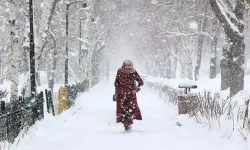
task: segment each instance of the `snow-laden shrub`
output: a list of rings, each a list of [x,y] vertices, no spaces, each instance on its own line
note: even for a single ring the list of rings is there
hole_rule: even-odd
[[[190,112],[188,115],[197,122],[203,124],[207,126],[211,129],[211,128],[218,127],[222,130],[228,133],[228,132],[232,133],[232,131],[238,130],[239,132],[242,136],[245,141],[246,139],[246,135],[243,130],[244,126],[243,124],[247,114],[246,107],[246,105],[242,105],[238,104],[236,99],[232,100],[234,99],[227,97],[228,98],[224,98],[219,94],[221,93],[212,93],[208,91],[203,91],[205,92],[198,92],[196,97],[196,101],[198,101],[198,106],[195,110]],[[178,94],[184,93],[183,92],[183,91],[158,82],[154,83],[154,82],[145,81],[147,86],[153,89],[159,94],[160,98],[167,102],[173,103],[175,105],[179,104],[178,103]]]
[[[0,101],[5,98],[6,98],[6,97],[8,93],[7,91],[0,91]]]

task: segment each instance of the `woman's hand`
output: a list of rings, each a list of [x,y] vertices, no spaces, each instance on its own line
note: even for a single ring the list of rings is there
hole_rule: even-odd
[[[135,93],[140,91],[140,87],[137,88],[132,91],[133,94],[135,94]]]

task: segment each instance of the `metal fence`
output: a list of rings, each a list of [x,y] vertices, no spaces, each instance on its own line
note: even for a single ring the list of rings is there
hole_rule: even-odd
[[[19,97],[19,99],[15,101],[11,101],[10,103],[6,103],[3,101],[1,101],[0,114],[0,141],[2,141],[6,140],[11,143],[13,143],[20,132],[25,126],[31,126],[38,120],[40,120],[44,118],[44,103],[43,92],[39,92],[34,99],[28,98]]]
[[[72,105],[74,105],[75,101],[77,97],[78,96],[84,92],[88,91],[89,89],[89,80],[85,80],[82,82],[67,86],[67,104],[69,109]]]
[[[40,92],[34,99],[28,98],[19,97],[19,99],[15,101],[11,101],[10,103],[5,103],[5,101],[0,101],[0,141],[4,141],[6,140],[11,143],[15,142],[15,138],[19,135],[20,131],[26,127],[32,126],[35,122],[44,118],[44,101],[43,92]],[[86,80],[84,81],[76,84],[70,85],[67,87],[67,100],[68,108],[69,108],[73,105],[74,105],[76,99],[80,94],[89,90],[89,82],[90,81]],[[55,114],[55,110],[53,102],[52,95],[51,91],[45,90],[45,96],[46,100],[47,112],[53,114],[53,117]]]
[[[53,102],[52,93],[50,90],[49,92],[46,88],[45,92],[46,100],[47,111],[48,113],[52,113],[53,115],[54,117],[55,115],[55,111]]]

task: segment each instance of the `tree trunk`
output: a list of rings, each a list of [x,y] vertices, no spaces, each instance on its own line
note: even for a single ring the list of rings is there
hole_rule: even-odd
[[[13,101],[17,100],[18,96],[18,71],[17,67],[18,67],[17,63],[18,55],[18,44],[19,40],[17,35],[16,32],[16,19],[15,15],[16,11],[16,8],[14,0],[10,0],[9,8],[10,10],[10,16],[9,23],[10,27],[11,45],[11,61],[10,59],[11,67],[11,100]]]
[[[53,35],[53,33],[52,35],[49,31],[49,35],[52,40],[52,56],[51,61],[53,62],[50,66],[49,64],[48,78],[49,88],[52,93],[53,93],[53,91],[55,80],[55,76],[57,61],[57,54],[56,45],[56,41]]]
[[[172,78],[176,78],[177,66],[177,59],[178,58],[174,57],[172,71]],[[176,43],[174,47],[175,49],[175,55],[179,55],[177,54],[178,52],[178,44]]]
[[[25,19],[25,23],[24,40],[23,49],[24,53],[23,51],[24,56],[23,56],[25,60],[24,60],[27,68],[25,69],[26,73],[25,77],[26,81],[25,88],[24,86],[25,90],[25,95],[23,96],[28,97],[32,96],[31,95],[31,90],[30,71],[29,73],[30,65],[29,54],[30,50],[30,46],[29,42],[30,42],[29,38],[30,32],[30,26],[29,21],[30,23],[29,12],[29,0],[26,0],[26,12],[25,17],[24,21]]]
[[[248,70],[248,64],[247,66],[248,62],[247,64],[247,58],[245,56],[244,62],[245,66],[244,64],[245,68],[243,69]],[[246,71],[245,74],[247,73]]]
[[[190,78],[188,79],[193,80],[193,66],[192,61],[191,54],[188,54],[187,63],[187,78]]]
[[[167,55],[167,61],[166,59],[167,63],[166,66],[167,64],[166,73],[166,77],[167,79],[171,79],[171,66],[172,64],[170,54]]]
[[[230,95],[231,97],[235,95],[240,91],[244,89],[244,53],[245,47],[244,40],[244,36],[243,32],[244,28],[243,18],[244,12],[244,0],[237,0],[235,3],[235,9],[231,11],[231,9],[227,8],[228,6],[222,1],[214,0],[210,0],[210,3],[213,10],[216,16],[221,23],[224,29],[226,36],[227,48],[226,48],[228,51],[226,57],[222,58],[224,59],[224,63],[221,63],[225,69],[229,68],[229,77]],[[226,79],[222,79],[222,85],[224,80]],[[226,13],[225,10],[229,10]],[[224,46],[224,50],[225,52],[225,48]]]
[[[218,33],[219,25],[216,17],[214,17],[213,20],[213,39],[211,48],[211,52],[210,67],[210,71],[209,78],[212,79],[216,78],[216,77],[217,72],[216,74],[217,69],[216,71],[217,65],[216,61],[217,59],[217,49]]]
[[[39,69],[42,63],[41,59],[45,48],[48,42],[47,40],[48,38],[48,34],[49,28],[52,18],[53,15],[55,11],[56,5],[60,0],[53,0],[48,3],[45,3],[45,7],[43,9],[42,15],[40,23],[40,29],[38,34],[39,36],[39,41],[37,45],[37,51],[39,54],[38,58],[37,59],[37,66],[36,75],[37,84],[40,85],[41,85],[40,78]],[[45,35],[47,36],[44,36]]]
[[[230,53],[229,58],[230,78],[230,96],[234,96],[235,95],[240,91],[244,89],[244,53],[245,47],[244,40],[244,36],[240,36],[237,34],[233,35],[233,33],[227,33],[229,37],[229,43],[231,43],[233,44],[229,46]]]
[[[204,35],[199,35],[198,40],[197,58],[196,62],[196,66],[194,71],[194,75],[196,81],[197,80],[199,79],[200,69],[202,56],[202,52],[204,37]],[[207,16],[207,7],[209,3],[207,1],[205,7],[204,19],[201,19],[200,24],[200,32],[204,32],[206,28],[207,19],[206,14]]]
[[[185,79],[183,78],[187,77],[187,66],[186,61],[183,63],[181,63],[181,70],[180,75],[181,79]]]
[[[2,57],[0,55],[0,84],[3,84],[3,78],[2,65]]]
[[[229,63],[227,59],[228,57],[228,46],[227,44],[223,46],[222,51],[222,58],[220,62],[221,72],[221,90],[225,90],[230,87],[230,76]]]
[[[106,59],[107,57],[106,61],[107,65],[106,63],[107,66],[106,68],[106,72],[107,82],[109,80],[110,66],[109,57],[107,55]],[[146,66],[147,66],[147,65],[146,64]]]
[[[31,83],[30,76],[30,72],[27,72],[26,75],[26,82],[25,89],[25,93],[24,97],[27,98],[31,97]]]

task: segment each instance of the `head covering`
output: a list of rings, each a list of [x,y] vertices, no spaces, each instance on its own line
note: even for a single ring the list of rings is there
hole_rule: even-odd
[[[133,73],[135,70],[133,66],[133,64],[131,60],[125,60],[123,63],[122,67],[122,71],[128,73]]]

